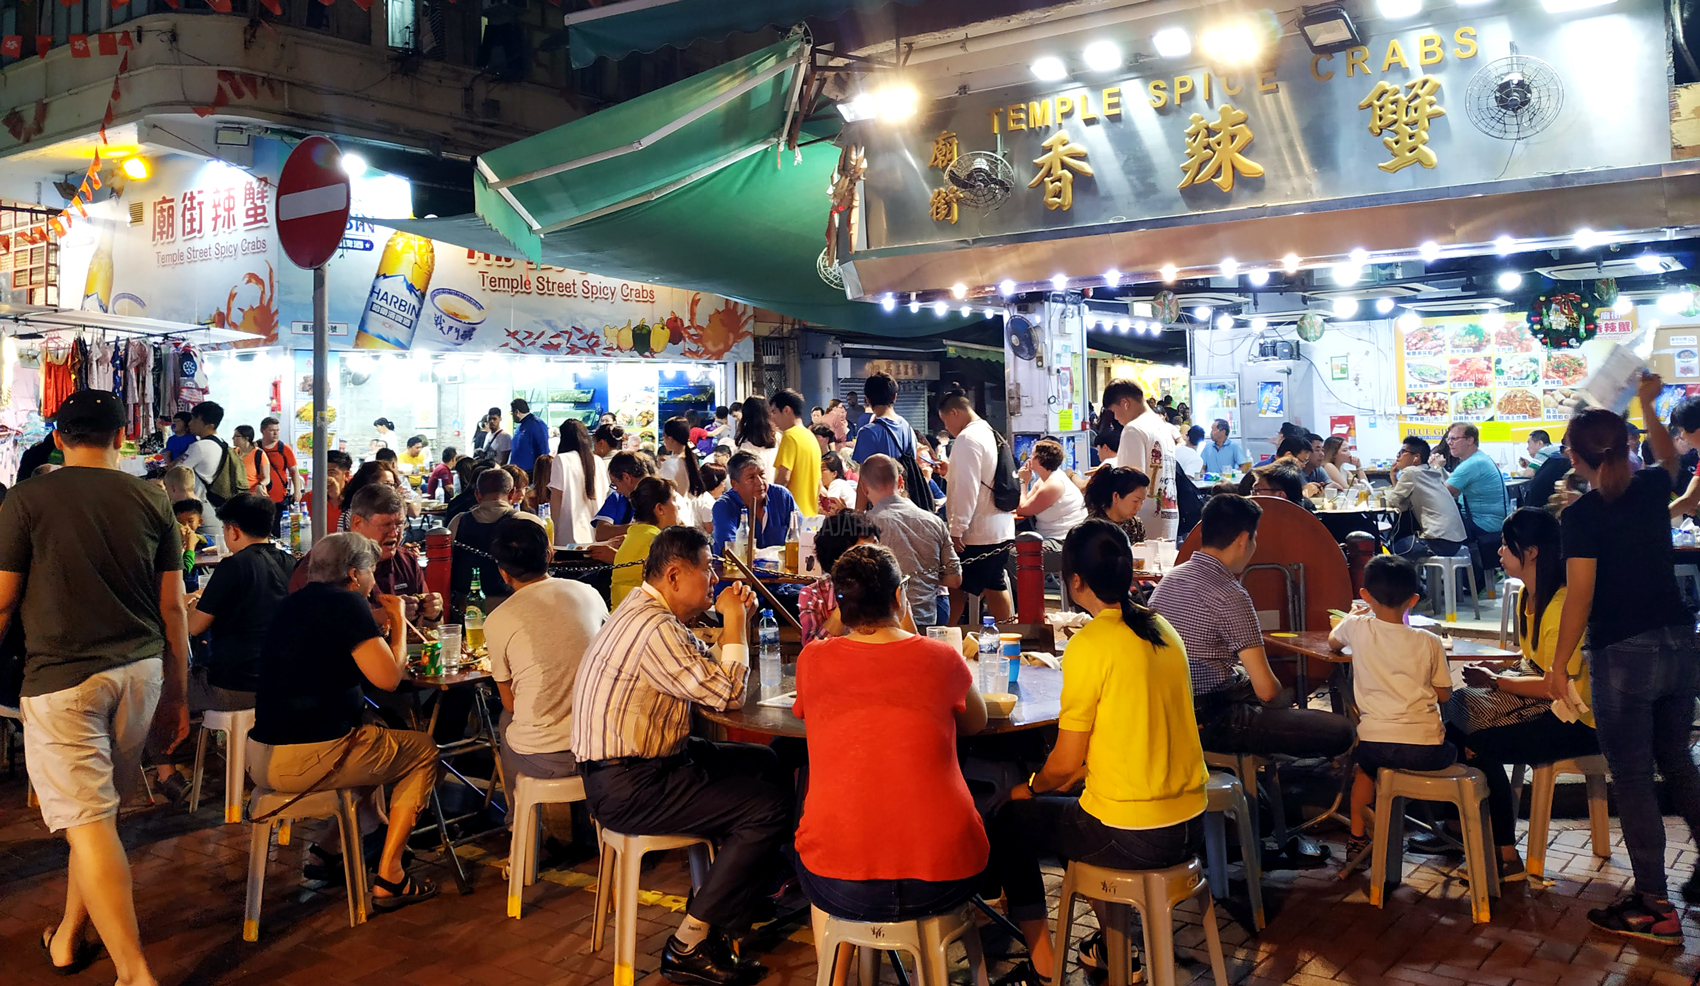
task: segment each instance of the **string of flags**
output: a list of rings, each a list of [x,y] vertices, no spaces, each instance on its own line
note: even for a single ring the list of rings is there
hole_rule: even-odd
[[[133,49],[134,39],[129,31],[93,34],[70,34],[67,39],[72,56],[76,58],[88,58],[97,54],[103,56],[117,56],[121,49]],[[25,35],[5,35],[0,37],[0,57],[23,58]],[[53,35],[34,35],[34,49],[38,57],[45,58],[53,46]],[[228,9],[228,0],[222,0]]]

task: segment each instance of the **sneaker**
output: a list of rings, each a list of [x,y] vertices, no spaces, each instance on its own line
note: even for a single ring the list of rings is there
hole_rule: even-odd
[[[1655,898],[1636,892],[1630,892],[1609,907],[1588,911],[1588,920],[1595,927],[1607,932],[1662,944],[1681,944],[1683,939],[1680,918],[1670,901]]]
[[[1101,931],[1095,931],[1079,940],[1079,963],[1083,968],[1097,972],[1108,972],[1109,963],[1104,936]],[[1130,943],[1130,971],[1128,981],[1130,985],[1144,982],[1144,976],[1139,949]]]
[[[1355,859],[1372,847],[1372,838],[1369,834],[1364,836],[1349,836],[1344,855],[1347,860]]]

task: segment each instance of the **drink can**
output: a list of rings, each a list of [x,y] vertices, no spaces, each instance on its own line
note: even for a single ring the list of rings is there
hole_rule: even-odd
[[[443,673],[443,664],[441,646],[437,641],[427,641],[422,648],[422,655],[424,666],[424,673],[429,676],[439,675]]]

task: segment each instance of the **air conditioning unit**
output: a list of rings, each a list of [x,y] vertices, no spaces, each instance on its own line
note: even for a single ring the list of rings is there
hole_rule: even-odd
[[[1250,358],[1255,361],[1282,361],[1291,362],[1300,359],[1300,343],[1294,340],[1264,339],[1258,341],[1252,348]]]

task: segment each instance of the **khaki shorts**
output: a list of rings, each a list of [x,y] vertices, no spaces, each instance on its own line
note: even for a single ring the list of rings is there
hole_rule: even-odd
[[[141,759],[163,683],[163,661],[153,657],[96,674],[72,688],[21,699],[27,771],[38,796],[44,821],[52,832],[116,817],[122,798],[133,792],[140,777]]]
[[[349,736],[330,741],[273,746],[250,739],[248,748],[249,772],[255,783],[277,792],[292,793],[350,788],[371,788],[394,783],[390,798],[391,807],[422,807],[438,779],[439,751],[433,739],[425,733],[365,724],[352,735],[353,749],[338,768],[331,770],[351,741]]]

